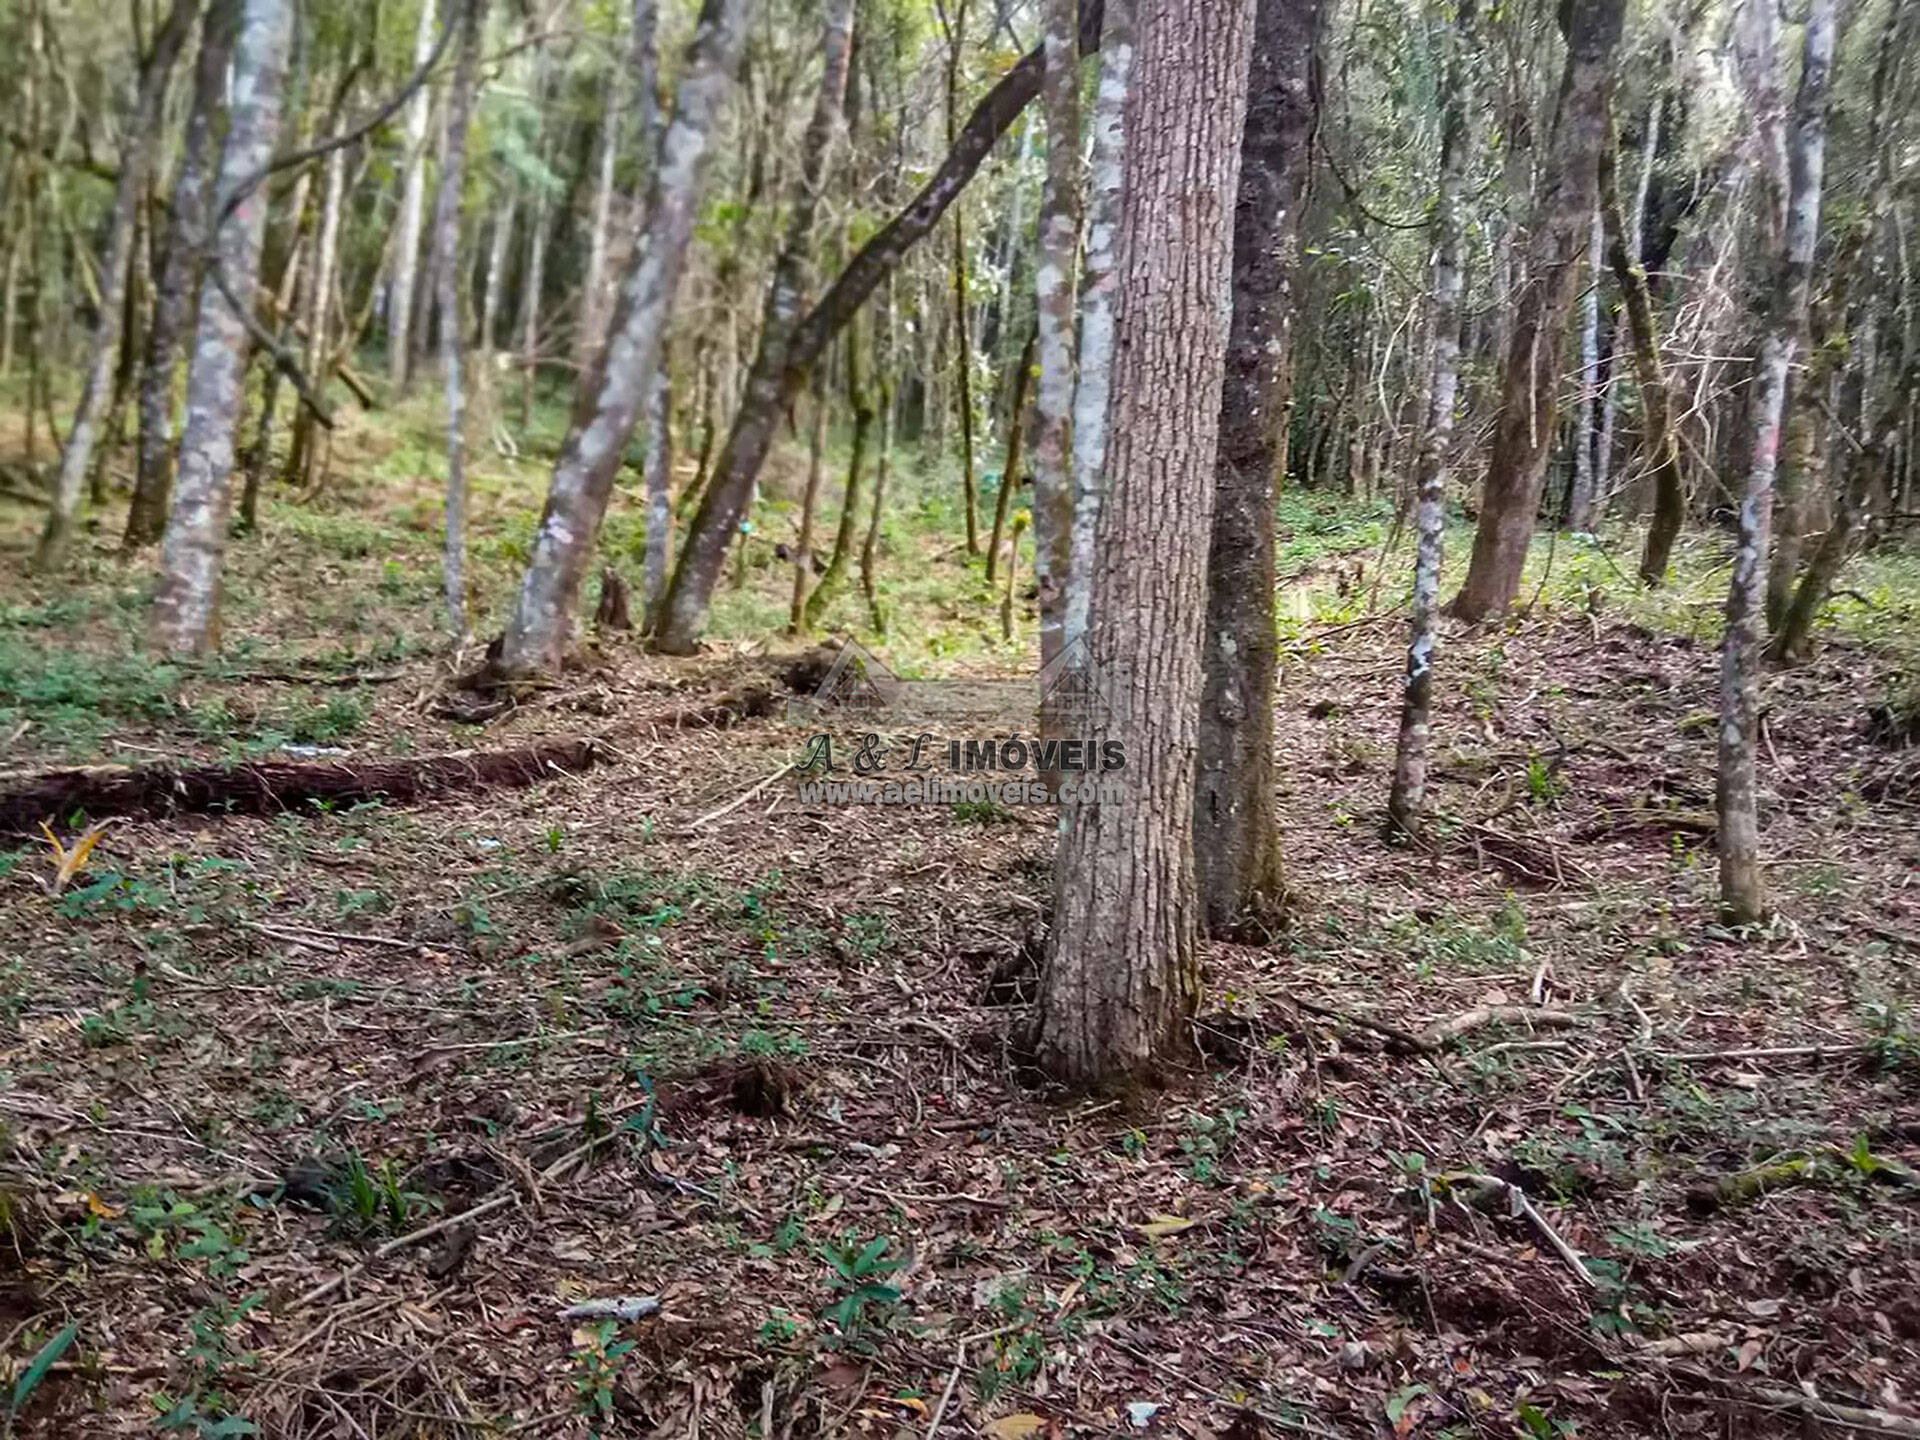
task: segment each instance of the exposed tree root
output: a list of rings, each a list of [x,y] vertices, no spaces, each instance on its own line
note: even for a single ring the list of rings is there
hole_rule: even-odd
[[[569,740],[495,752],[463,752],[422,758],[197,766],[94,767],[46,772],[21,778],[0,793],[0,832],[29,832],[42,821],[61,823],[78,813],[93,817],[134,814],[162,816],[177,813],[275,813],[317,803],[344,804],[377,799],[401,803],[494,787],[530,785],[558,773],[577,773],[590,767],[599,755],[591,740]]]

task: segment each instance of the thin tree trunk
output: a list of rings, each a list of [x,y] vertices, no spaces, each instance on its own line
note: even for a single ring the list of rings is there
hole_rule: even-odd
[[[403,391],[409,383],[413,346],[412,336],[425,201],[427,154],[426,142],[432,103],[431,89],[423,85],[408,103],[405,128],[405,168],[395,242],[393,275],[387,302],[389,379],[395,388]],[[415,66],[423,65],[433,52],[435,28],[435,0],[421,0],[414,50]]]
[[[998,140],[1039,91],[1044,62],[1041,49],[1025,55],[977,105],[941,165],[908,205],[863,246],[790,335],[785,346],[785,368],[773,384],[747,389],[680,555],[655,648],[665,653],[691,653],[696,646],[725,557],[782,414],[829,343],[917,242],[932,231]],[[1081,48],[1098,47],[1102,7],[1091,0],[1081,8]]]
[[[1451,607],[1460,618],[1475,622],[1507,609],[1518,594],[1554,436],[1562,338],[1580,274],[1579,259],[1589,246],[1599,154],[1607,139],[1606,105],[1625,8],[1624,0],[1595,0],[1561,7],[1568,52],[1560,90],[1551,154],[1528,236],[1527,268],[1500,377],[1500,405],[1468,574]]]
[[[731,82],[745,30],[745,0],[703,0],[699,23],[675,101],[673,118],[662,138],[646,209],[648,233],[638,245],[622,288],[606,347],[582,388],[582,397],[554,472],[534,552],[494,670],[499,678],[516,681],[557,673],[571,632],[580,587],[622,458],[660,352],[698,209],[701,178],[714,120]]]
[[[1586,272],[1590,280],[1581,307],[1579,398],[1575,408],[1574,431],[1573,478],[1567,513],[1567,529],[1576,534],[1592,531],[1596,491],[1594,441],[1598,409],[1600,317],[1600,297],[1604,260],[1603,223],[1597,207],[1592,217]]]
[[[1464,198],[1469,157],[1467,64],[1475,48],[1477,0],[1461,0],[1444,68],[1439,179],[1433,222],[1435,258],[1433,276],[1434,339],[1427,422],[1418,461],[1416,513],[1417,547],[1402,708],[1388,809],[1391,832],[1415,840],[1423,838],[1431,731],[1431,696],[1438,637],[1438,599],[1444,546],[1446,482],[1457,406],[1462,327]]]
[[[1035,403],[1034,468],[1034,572],[1039,611],[1041,667],[1045,672],[1061,654],[1072,520],[1070,423],[1076,371],[1074,322],[1078,249],[1082,208],[1080,70],[1075,0],[1047,0],[1045,13],[1043,102],[1048,136],[1047,165],[1040,212],[1036,276],[1038,378]]]
[[[851,48],[852,0],[830,0],[824,11],[823,73],[803,143],[796,195],[768,289],[758,343],[735,422],[689,530],[655,637],[656,647],[674,654],[691,651],[728,543],[746,517],[758,469],[791,394],[786,387],[791,365],[791,343],[801,314],[815,223],[844,101]]]
[[[1767,914],[1767,904],[1760,860],[1756,757],[1761,646],[1773,484],[1787,380],[1799,336],[1805,332],[1813,252],[1817,238],[1823,179],[1827,93],[1835,42],[1837,0],[1812,0],[1806,27],[1802,72],[1788,148],[1789,196],[1784,243],[1774,274],[1772,311],[1762,343],[1752,394],[1752,455],[1741,504],[1734,570],[1729,592],[1722,657],[1717,799],[1721,905],[1733,923],[1753,923]]]
[[[824,448],[828,413],[822,372],[816,372],[811,399],[812,414],[808,446],[808,467],[801,508],[797,541],[793,555],[794,569],[788,627],[788,635],[801,635],[806,627],[806,604],[813,563],[813,536],[816,506],[824,472]]]
[[[462,314],[460,249],[461,205],[470,119],[478,97],[480,52],[485,26],[487,0],[449,0],[463,7],[461,45],[448,101],[444,154],[434,218],[440,340],[447,404],[447,481],[445,507],[443,579],[449,626],[457,646],[468,633],[465,570],[467,520],[465,343],[466,327]]]
[[[339,228],[345,199],[347,151],[344,147],[328,153],[316,245],[316,255],[307,294],[306,319],[306,372],[323,397],[332,367],[331,309],[337,278]],[[284,480],[304,491],[311,482],[315,450],[313,442],[316,422],[309,407],[298,407]]]
[[[650,381],[646,412],[646,438],[643,464],[647,502],[643,582],[645,597],[646,627],[650,632],[664,597],[670,567],[673,521],[671,484],[672,456],[671,421],[671,366],[663,353]]]
[[[615,76],[606,81],[605,106],[601,121],[587,265],[580,291],[580,313],[575,335],[574,362],[582,376],[588,372],[604,341],[611,304],[610,286],[607,277],[607,259],[619,136],[621,125],[621,99],[624,87]]]
[[[1124,183],[1125,114],[1133,55],[1134,15],[1138,0],[1107,0],[1103,24],[1100,72],[1091,121],[1092,145],[1086,205],[1086,237],[1080,285],[1080,325],[1077,354],[1078,366],[1072,412],[1072,513],[1062,631],[1062,654],[1073,650],[1088,632],[1091,611],[1096,540],[1105,471],[1115,327],[1114,314]]]
[[[1140,0],[1138,55],[1131,66],[1126,195],[1122,213],[1110,422],[1108,512],[1101,524],[1090,633],[1091,675],[1110,698],[1111,712],[1090,727],[1098,741],[1117,742],[1125,757],[1124,794],[1110,801],[1073,803],[1059,844],[1051,931],[1039,996],[1037,1059],[1055,1078],[1077,1088],[1145,1082],[1191,1045],[1189,1021],[1198,996],[1200,911],[1194,875],[1192,825],[1206,569],[1228,318],[1222,310],[1232,271],[1233,217],[1254,19],[1251,0],[1192,5],[1183,0]]]
[[[542,190],[536,197],[529,232],[529,257],[521,308],[522,364],[521,421],[523,429],[532,425],[539,356],[539,321],[541,297],[544,284],[544,265],[549,223],[550,202]]]
[[[1209,546],[1194,821],[1195,856],[1204,921],[1209,933],[1225,935],[1247,921],[1253,930],[1272,929],[1283,916],[1285,889],[1273,784],[1273,700],[1277,659],[1274,607],[1274,513],[1278,436],[1291,350],[1299,224],[1315,115],[1311,71],[1323,14],[1322,0],[1257,0],[1250,82],[1233,221],[1231,320],[1219,417],[1218,454],[1212,479],[1215,499]]]
[[[53,568],[63,560],[79,515],[102,414],[111,397],[113,366],[120,347],[131,256],[137,229],[137,214],[174,64],[194,23],[199,0],[174,0],[141,70],[133,113],[129,118],[108,225],[99,302],[99,319],[74,418],[61,459],[48,516],[35,558],[41,568]]]
[[[198,328],[188,377],[186,419],[154,606],[154,633],[162,650],[170,654],[203,654],[216,646],[222,559],[231,504],[235,433],[241,407],[247,346],[246,323],[222,295],[217,277],[209,276],[201,286]],[[286,0],[245,0],[233,64],[233,95],[212,214],[219,218],[209,263],[219,267],[232,294],[243,299],[254,294],[268,207],[268,188],[253,181],[270,159],[279,131],[292,14]]]
[[[807,601],[804,620],[807,629],[817,625],[844,585],[853,560],[854,537],[859,527],[863,469],[875,412],[865,385],[860,353],[860,328],[857,316],[846,332],[846,383],[848,399],[854,419],[846,480],[833,549],[827,565]]]
[[[894,394],[886,379],[897,357],[893,279],[889,275],[885,287],[885,335],[878,390],[880,429],[872,505],[861,552],[860,568],[862,588],[873,630],[883,634],[886,628],[885,617],[877,595],[878,542],[891,468],[895,426]]]
[[[996,498],[995,513],[986,559],[986,575],[990,584],[996,576],[999,552],[1004,537],[1012,499],[1019,486],[1028,392],[1037,343],[1037,327],[1030,331],[1014,369],[1010,399],[1005,460]]]
[[[1641,401],[1644,444],[1654,488],[1654,511],[1642,554],[1640,578],[1651,587],[1663,583],[1673,547],[1684,522],[1686,508],[1681,455],[1674,419],[1674,402],[1663,365],[1659,338],[1646,271],[1637,258],[1638,240],[1630,251],[1626,223],[1621,209],[1617,179],[1617,150],[1608,115],[1608,138],[1599,155],[1598,191],[1609,262],[1619,287]]]

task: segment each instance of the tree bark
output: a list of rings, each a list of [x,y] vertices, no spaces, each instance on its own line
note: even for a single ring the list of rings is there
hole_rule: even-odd
[[[1042,100],[1049,137],[1036,260],[1037,353],[1039,369],[1035,401],[1034,468],[1034,567],[1039,613],[1041,667],[1045,671],[1061,653],[1072,516],[1070,421],[1076,370],[1074,321],[1078,248],[1082,208],[1080,66],[1075,0],[1046,0]]]
[[[860,326],[857,318],[847,329],[845,366],[848,401],[854,417],[846,480],[833,549],[827,565],[807,600],[803,628],[816,626],[831,603],[843,589],[853,559],[854,536],[859,527],[862,492],[862,480],[868,442],[874,419],[874,410],[864,382],[864,373],[860,352]]]
[[[333,297],[337,278],[339,229],[345,198],[346,148],[340,148],[328,153],[315,260],[308,292],[306,370],[323,397],[334,355],[330,329]],[[312,478],[315,421],[310,407],[301,405],[295,418],[293,437],[284,479],[305,491]]]
[[[1600,294],[1604,261],[1603,223],[1597,208],[1591,219],[1589,251],[1585,269],[1589,282],[1581,304],[1580,365],[1574,424],[1573,476],[1566,517],[1568,531],[1578,534],[1591,532],[1596,494],[1594,442],[1598,409],[1600,318]]]
[[[655,648],[665,653],[693,653],[723,562],[783,413],[798,394],[809,371],[830,342],[915,243],[931,232],[997,141],[1039,91],[1044,62],[1041,49],[1025,55],[977,105],[940,167],[909,204],[862,247],[785,343],[785,365],[775,384],[747,388],[676,566]],[[1099,0],[1090,0],[1081,8],[1082,49],[1097,48],[1101,19]]]
[[[247,347],[246,323],[221,292],[218,277],[208,275],[201,287],[198,328],[188,378],[186,416],[171,512],[162,545],[161,570],[153,611],[156,641],[167,654],[202,654],[216,647],[223,552],[231,504],[235,433],[241,407]],[[254,294],[269,200],[267,187],[254,182],[270,160],[279,132],[291,19],[288,0],[245,0],[233,65],[232,99],[212,211],[218,221],[210,265],[219,267],[234,296],[244,299]]]
[[[1446,483],[1457,406],[1462,327],[1464,208],[1469,146],[1467,58],[1474,53],[1477,0],[1461,0],[1443,74],[1441,141],[1438,186],[1433,218],[1434,267],[1433,274],[1434,338],[1427,423],[1419,456],[1416,485],[1417,549],[1402,707],[1388,808],[1390,833],[1414,840],[1423,838],[1431,731],[1431,696],[1438,637],[1438,600],[1444,545]]]
[[[225,103],[224,90],[227,66],[241,11],[239,0],[212,0],[205,14],[195,70],[194,94],[172,197],[171,211],[144,357],[137,403],[139,422],[135,486],[122,545],[130,551],[157,543],[164,528],[171,499],[175,401],[174,390],[179,351],[199,275],[208,215],[209,181],[217,155],[217,129]]]
[[[1813,252],[1817,238],[1823,179],[1827,93],[1834,49],[1838,0],[1812,0],[1807,20],[1801,77],[1788,144],[1789,196],[1783,247],[1773,273],[1773,303],[1756,370],[1751,406],[1752,454],[1741,503],[1733,575],[1728,596],[1721,668],[1717,800],[1721,905],[1729,920],[1739,924],[1755,923],[1768,912],[1760,860],[1756,761],[1761,645],[1773,486],[1785,392],[1798,338],[1805,333]]]
[[[465,570],[467,518],[465,345],[467,328],[463,319],[460,253],[461,215],[469,125],[480,82],[478,74],[487,0],[449,0],[463,8],[460,49],[448,99],[443,163],[433,219],[440,339],[447,406],[447,477],[445,502],[443,580],[449,627],[457,645],[468,633]]]
[[[660,350],[698,209],[700,182],[714,120],[731,82],[744,34],[745,0],[705,0],[670,124],[664,134],[646,208],[648,233],[636,248],[614,315],[608,342],[587,381],[556,467],[530,564],[494,670],[499,679],[519,682],[558,672],[571,631],[581,584],[621,461]]]
[[[995,512],[986,558],[986,574],[990,584],[997,574],[998,560],[1013,497],[1019,487],[1028,393],[1037,343],[1037,329],[1031,330],[1015,365],[1011,383],[1006,448],[1001,477],[996,497]]]
[[[1107,0],[1103,22],[1100,72],[1091,121],[1092,141],[1085,216],[1086,236],[1080,285],[1080,324],[1072,418],[1072,513],[1063,606],[1062,652],[1071,651],[1087,634],[1091,611],[1095,552],[1105,470],[1114,343],[1118,248],[1126,173],[1124,162],[1126,109],[1134,47],[1134,18],[1138,0]]]
[[[1568,51],[1546,167],[1527,239],[1527,267],[1500,376],[1500,404],[1468,574],[1451,608],[1458,617],[1473,623],[1506,610],[1518,594],[1554,434],[1561,344],[1590,236],[1600,149],[1606,144],[1606,103],[1611,87],[1612,60],[1622,29],[1625,0],[1593,0],[1559,9]]]
[[[977,479],[975,469],[972,381],[973,348],[969,324],[966,249],[962,208],[957,197],[951,212],[951,248],[952,320],[957,411],[961,430],[962,490],[965,513],[965,554],[970,557],[979,555]],[[965,40],[968,0],[957,0],[954,18],[949,24],[944,5],[936,1],[936,11],[947,32],[947,55],[945,67],[945,138],[950,151],[958,136],[959,67]]]
[[[1096,740],[1120,742],[1126,761],[1122,797],[1070,806],[1059,848],[1052,925],[1040,990],[1037,1057],[1043,1068],[1070,1087],[1085,1088],[1147,1081],[1191,1046],[1189,1021],[1197,1001],[1199,908],[1194,873],[1192,825],[1207,544],[1227,337],[1234,226],[1228,198],[1236,193],[1254,16],[1251,0],[1192,5],[1183,0],[1142,0],[1126,117],[1126,192],[1120,227],[1110,427],[1108,501],[1094,577],[1090,662],[1112,705],[1092,726]]]
[[[759,466],[772,442],[781,417],[797,391],[788,387],[796,326],[801,314],[815,221],[845,95],[851,44],[852,0],[831,0],[824,17],[822,78],[804,140],[796,194],[767,293],[758,343],[735,421],[687,535],[655,637],[655,647],[674,654],[691,651],[728,544],[746,516]]]
[[[396,390],[404,390],[409,383],[413,342],[411,333],[415,307],[419,256],[424,215],[427,156],[426,143],[432,104],[431,88],[423,85],[409,101],[405,129],[405,169],[402,184],[402,198],[395,237],[394,268],[387,304],[389,378]],[[415,39],[414,62],[418,67],[432,55],[434,40],[435,0],[422,0]]]
[[[1646,271],[1638,259],[1639,242],[1636,234],[1630,251],[1627,227],[1620,202],[1617,172],[1617,150],[1609,112],[1607,138],[1599,157],[1598,191],[1609,262],[1620,290],[1642,409],[1643,437],[1654,489],[1654,512],[1642,552],[1640,579],[1651,587],[1664,582],[1673,546],[1684,522],[1686,506],[1681,453],[1673,418],[1674,404],[1663,365],[1659,338]]]
[[[588,373],[604,341],[611,304],[607,274],[607,259],[620,126],[622,85],[616,75],[606,81],[605,105],[601,120],[587,265],[579,293],[580,307],[573,352],[576,369],[582,376]]]
[[[1231,319],[1221,403],[1208,568],[1194,829],[1198,882],[1208,931],[1224,936],[1249,921],[1255,929],[1276,927],[1284,915],[1285,888],[1273,786],[1273,697],[1278,653],[1273,607],[1277,440],[1291,353],[1299,222],[1315,116],[1311,77],[1323,13],[1322,0],[1258,0],[1250,81],[1233,224]]]
[[[140,202],[174,64],[194,23],[199,0],[174,0],[140,71],[133,113],[128,118],[102,260],[98,320],[78,402],[60,462],[47,520],[35,557],[37,566],[54,569],[63,560],[77,522],[102,416],[111,396],[113,366],[120,347],[133,244],[138,229],[136,211]]]
[[[885,285],[883,353],[879,367],[878,402],[880,429],[876,461],[873,498],[860,557],[861,584],[872,627],[878,633],[885,633],[885,617],[877,595],[878,544],[891,468],[895,421],[895,395],[886,380],[897,358],[893,280],[890,275]]]

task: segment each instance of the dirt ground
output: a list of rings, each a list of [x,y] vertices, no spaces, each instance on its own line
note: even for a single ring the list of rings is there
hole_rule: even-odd
[[[1654,629],[1595,594],[1446,647],[1431,854],[1381,840],[1402,619],[1394,614],[1290,623],[1277,710],[1280,798],[1298,918],[1286,934],[1209,949],[1199,1063],[1164,1093],[1087,1102],[1052,1095],[1021,1070],[1015,1045],[1048,912],[1052,814],[983,807],[806,811],[785,774],[803,735],[772,715],[715,727],[710,704],[774,673],[759,645],[668,663],[616,640],[557,692],[481,726],[436,715],[437,665],[418,650],[345,659],[370,710],[350,735],[285,740],[362,757],[594,737],[602,760],[586,772],[420,804],[118,821],[59,895],[46,842],[20,834],[0,862],[0,1335],[18,1387],[42,1356],[13,1428],[18,1435],[575,1436],[1688,1436],[1920,1431],[1920,1054],[1913,1015],[1920,950],[1920,763],[1887,654],[1850,639],[1770,684],[1763,780],[1775,926],[1739,936],[1716,925],[1711,834],[1715,616]],[[241,654],[222,673],[186,676],[169,715],[115,721],[112,759],[232,753],[178,715],[271,715],[294,683],[322,710],[346,689]],[[56,759],[31,733],[5,760],[16,773]]]

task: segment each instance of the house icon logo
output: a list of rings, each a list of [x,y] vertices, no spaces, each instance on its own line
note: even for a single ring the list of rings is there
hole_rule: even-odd
[[[811,697],[794,703],[803,710],[803,718],[830,716],[857,723],[877,723],[896,705],[902,685],[883,661],[849,639],[840,645],[834,660]]]
[[[1115,716],[1118,697],[1107,675],[1094,664],[1085,635],[1078,637],[1039,672],[1039,716],[1043,732],[1058,734],[1084,734],[1104,727]]]

